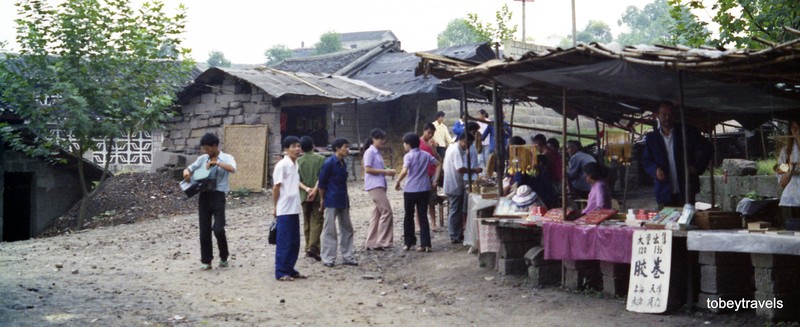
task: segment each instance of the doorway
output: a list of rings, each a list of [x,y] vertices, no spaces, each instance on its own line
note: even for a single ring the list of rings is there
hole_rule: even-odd
[[[31,235],[31,226],[33,173],[12,173],[4,172],[3,213],[3,230],[2,241],[10,242],[30,239]]]
[[[281,140],[288,136],[295,136],[299,138],[303,136],[309,136],[313,139],[316,146],[323,147],[328,146],[330,133],[327,128],[327,106],[309,106],[305,107],[292,107],[282,108],[280,125],[281,129]]]

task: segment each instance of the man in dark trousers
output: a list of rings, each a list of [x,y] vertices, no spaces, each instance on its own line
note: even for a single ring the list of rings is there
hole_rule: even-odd
[[[219,151],[219,139],[215,134],[207,133],[200,139],[200,146],[203,153],[196,161],[184,170],[183,175],[184,179],[188,181],[193,173],[201,168],[213,171],[216,177],[216,187],[214,191],[203,192],[199,193],[199,224],[202,270],[210,270],[213,257],[212,250],[212,230],[217,240],[220,258],[219,267],[224,268],[228,267],[228,246],[225,231],[225,217],[226,195],[229,191],[229,184],[228,179],[229,173],[235,173],[237,165],[233,156]]]
[[[642,165],[649,175],[653,177],[655,181],[656,200],[660,209],[666,206],[681,206],[685,203],[686,193],[682,126],[674,122],[675,109],[673,104],[669,102],[661,102],[657,114],[658,128],[646,135],[644,151],[641,158]],[[694,127],[686,125],[689,184],[689,198],[690,204],[694,204],[696,195],[699,191],[699,176],[706,170],[713,153],[713,147]]]

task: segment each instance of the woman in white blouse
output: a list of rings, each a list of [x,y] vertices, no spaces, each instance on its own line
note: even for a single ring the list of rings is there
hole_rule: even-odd
[[[783,189],[779,205],[782,209],[783,213],[784,222],[790,218],[800,218],[800,177],[796,166],[800,159],[800,150],[798,146],[800,143],[800,122],[797,117],[789,119],[789,127],[791,138],[789,138],[787,144],[781,151],[778,161],[777,171],[780,185]]]

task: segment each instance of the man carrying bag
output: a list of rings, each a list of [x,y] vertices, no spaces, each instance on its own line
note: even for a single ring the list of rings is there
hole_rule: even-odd
[[[225,233],[225,217],[226,195],[229,191],[228,177],[230,173],[236,173],[236,163],[234,157],[219,150],[219,139],[215,134],[207,133],[200,139],[200,146],[203,153],[195,162],[184,170],[183,175],[185,180],[191,180],[194,173],[205,175],[207,169],[207,177],[199,180],[195,179],[201,186],[198,202],[199,210],[199,224],[202,270],[210,270],[213,257],[212,240],[211,236],[212,230],[217,240],[220,258],[219,267],[224,269],[229,265],[227,261],[229,255],[227,241]]]

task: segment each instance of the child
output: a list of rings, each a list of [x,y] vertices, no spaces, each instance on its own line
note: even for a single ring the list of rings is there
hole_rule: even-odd
[[[586,207],[582,212],[583,215],[596,209],[611,209],[611,195],[605,182],[606,172],[604,167],[594,162],[584,164],[583,171],[586,176],[586,180],[591,186]]]

